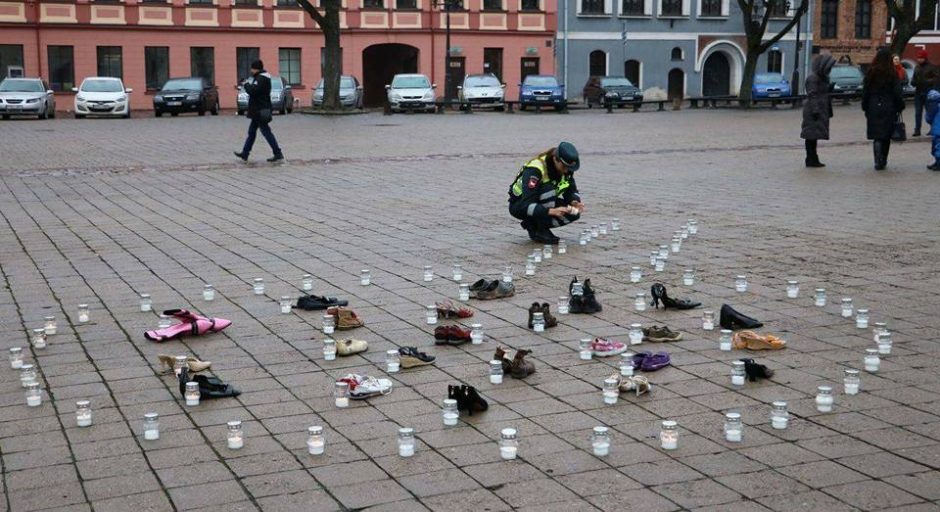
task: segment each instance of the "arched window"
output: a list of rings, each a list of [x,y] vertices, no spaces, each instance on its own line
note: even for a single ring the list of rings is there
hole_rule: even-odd
[[[676,47],[672,49],[671,54],[671,60],[675,61],[679,61],[683,60],[683,53],[681,49],[682,48]]]
[[[607,56],[605,52],[600,50],[595,50],[590,53],[589,60],[589,72],[590,76],[607,76]]]
[[[640,88],[640,62],[636,60],[627,60],[624,64],[624,76],[632,83],[636,86]]]
[[[782,72],[782,53],[778,50],[772,50],[767,53],[767,72],[772,73],[778,73]]]

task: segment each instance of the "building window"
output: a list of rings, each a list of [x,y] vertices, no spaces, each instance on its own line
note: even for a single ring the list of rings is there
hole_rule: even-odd
[[[683,16],[682,6],[683,0],[661,0],[661,16]]]
[[[782,53],[778,50],[770,50],[767,55],[767,72],[772,73],[782,73]]]
[[[214,47],[191,47],[191,76],[204,78],[209,85],[215,85],[214,76]]]
[[[838,0],[822,0],[820,26],[821,38],[826,39],[832,39],[837,38]]]
[[[236,63],[237,79],[239,83],[246,79],[250,76],[250,69],[252,62],[260,59],[260,50],[256,47],[238,47],[236,50]]]
[[[282,79],[289,85],[298,85],[302,83],[301,66],[301,48],[279,48],[279,73]]]
[[[97,46],[97,76],[107,77],[122,78],[122,47],[114,46]]]
[[[503,10],[502,0],[483,0],[483,11],[499,11]]]
[[[257,0],[235,0],[234,4],[237,6],[258,6]]]
[[[767,7],[770,13],[770,18],[786,18],[788,14],[789,6],[789,2],[786,0],[772,0],[768,3]]]
[[[503,52],[503,48],[484,48],[483,55],[484,60],[483,69],[485,73],[491,73],[497,77],[502,82],[503,73],[502,72]]]
[[[188,0],[189,4],[194,5],[212,5],[214,1],[210,0]]]
[[[607,76],[607,56],[605,52],[600,50],[595,50],[590,53],[589,60],[589,76]]]
[[[413,10],[417,9],[417,0],[396,0],[396,9],[401,10]]]
[[[722,0],[701,0],[701,11],[700,15],[703,17],[718,17],[722,16]]]
[[[169,47],[145,47],[145,71],[146,89],[156,90],[162,87],[169,77]]]
[[[539,57],[521,57],[521,71],[520,75],[521,77],[520,82],[524,82],[525,78],[530,75],[539,75]]]
[[[0,80],[6,78],[10,67],[23,67],[23,45],[0,45]]]
[[[362,7],[366,9],[384,9],[384,0],[362,0]]]
[[[856,0],[855,19],[855,39],[871,39],[871,29],[872,7],[871,0]]]
[[[581,0],[581,14],[605,14],[605,0]]]
[[[74,77],[74,69],[73,46],[53,46],[49,45],[47,49],[48,56],[49,78],[53,91],[69,91],[75,86]]]
[[[645,14],[644,9],[645,5],[645,0],[623,0],[622,5],[621,14],[627,16],[641,16]]]
[[[636,60],[627,60],[624,64],[624,76],[633,84],[639,88],[640,86],[640,62]]]
[[[539,0],[521,0],[521,5],[520,10],[525,11],[540,11],[540,4]]]
[[[676,47],[672,49],[671,54],[671,60],[674,61],[682,61],[683,59],[683,53],[681,49],[682,48]]]
[[[296,0],[277,0],[277,6],[280,7],[297,7],[298,5]]]

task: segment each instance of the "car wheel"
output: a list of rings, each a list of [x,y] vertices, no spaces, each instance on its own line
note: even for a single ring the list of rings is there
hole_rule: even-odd
[[[176,117],[180,114],[176,112],[172,112],[171,115],[172,117]]]
[[[49,114],[49,118],[51,119],[55,119],[56,117],[56,112],[54,107],[50,110]]]
[[[48,119],[48,110],[49,109],[45,108],[43,110],[38,116],[39,119],[42,120]]]
[[[219,102],[217,101],[216,101],[211,111],[212,116],[216,116],[219,114],[220,110]]]
[[[527,107],[525,104],[520,104],[519,108],[521,111],[525,111]]]
[[[155,110],[154,113],[155,117],[159,118],[160,117],[162,116],[163,112],[159,110]]]
[[[203,116],[207,113],[206,112],[205,108],[200,108],[198,111],[198,115],[201,116]]]
[[[237,116],[242,116],[246,113],[245,112],[244,110],[237,110]]]
[[[282,107],[279,112],[281,116],[286,115],[287,112],[286,107],[282,106]]]
[[[128,119],[132,118],[131,117],[131,112],[128,108],[128,111],[124,114],[123,118]]]

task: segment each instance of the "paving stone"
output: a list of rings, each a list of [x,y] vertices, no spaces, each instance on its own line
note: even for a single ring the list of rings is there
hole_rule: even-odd
[[[827,488],[826,492],[849,504],[865,510],[879,509],[919,502],[920,499],[902,490],[883,482],[873,481],[865,481],[835,486]]]
[[[662,485],[652,488],[655,492],[684,507],[689,508],[710,505],[725,504],[741,499],[739,494],[716,482],[703,479]]]

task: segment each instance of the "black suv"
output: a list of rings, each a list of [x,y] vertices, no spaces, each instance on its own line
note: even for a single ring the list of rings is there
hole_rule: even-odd
[[[159,117],[166,112],[176,117],[179,113],[196,112],[202,117],[208,110],[213,115],[219,115],[219,101],[218,88],[211,84],[201,77],[190,77],[188,78],[177,78],[169,79],[158,92],[154,95],[153,100],[155,116]]]
[[[605,97],[609,97],[611,102],[615,105],[621,108],[627,104],[644,100],[642,93],[628,78],[607,76],[602,77],[592,76],[585,85],[583,91],[584,100],[589,108],[595,105],[599,106],[604,105]]]

